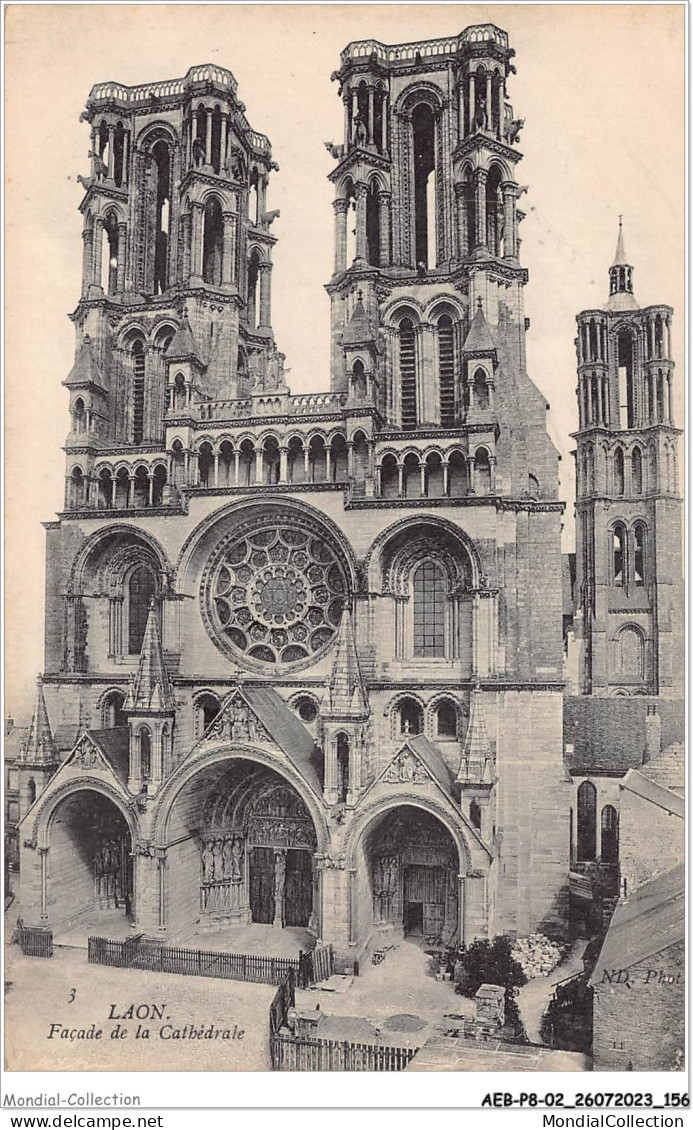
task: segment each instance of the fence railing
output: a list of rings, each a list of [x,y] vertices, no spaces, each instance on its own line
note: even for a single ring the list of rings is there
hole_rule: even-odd
[[[94,936],[88,938],[88,962],[94,964],[186,975],[222,978],[281,986],[290,972],[298,985],[304,987],[330,977],[333,967],[333,952],[330,946],[306,952],[301,951],[297,958],[281,958],[262,955],[200,950],[167,945],[137,935],[122,941]]]
[[[25,926],[20,918],[16,926],[16,939],[24,955],[38,957],[49,958],[53,957],[53,930],[31,926]]]
[[[285,1034],[275,1034],[271,1039],[271,1056],[274,1070],[284,1071],[403,1071],[420,1048],[357,1043],[346,1040],[333,1040]]]

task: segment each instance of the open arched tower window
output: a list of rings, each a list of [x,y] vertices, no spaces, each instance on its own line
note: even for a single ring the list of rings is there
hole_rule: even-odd
[[[168,143],[161,138],[152,148],[152,175],[155,183],[152,187],[155,205],[154,294],[163,294],[168,285],[168,256],[171,204],[171,157]]]
[[[366,227],[367,259],[370,266],[380,266],[380,220],[379,187],[377,180],[371,180],[366,199]]]
[[[618,379],[620,414],[620,423],[622,428],[634,428],[636,415],[635,404],[634,369],[634,342],[632,332],[625,330],[617,336]]]
[[[645,584],[646,555],[646,528],[643,523],[639,522],[635,524],[633,531],[633,579],[636,586],[641,586]]]
[[[257,251],[253,251],[248,262],[247,281],[247,316],[248,328],[253,330],[257,327],[259,314],[259,277],[260,257]]]
[[[414,108],[411,116],[412,128],[414,176],[414,235],[415,265],[430,269],[435,267],[437,262],[436,245],[436,217],[437,211],[436,188],[436,163],[435,159],[436,125],[433,109],[426,103],[420,103]]]
[[[139,740],[140,768],[142,780],[146,782],[151,778],[152,768],[152,759],[151,736],[150,731],[144,726],[139,732]]]
[[[206,203],[204,211],[203,261],[203,281],[214,286],[221,285],[222,269],[223,235],[223,222],[220,202],[216,198],[212,198]]]
[[[626,548],[626,534],[625,527],[621,524],[617,524],[613,530],[612,559],[612,577],[614,585],[623,586],[625,583],[625,572],[626,562],[625,558]]]
[[[614,452],[613,462],[614,476],[614,494],[618,496],[624,495],[625,487],[624,454],[622,447],[617,447]]]
[[[402,428],[406,430],[414,429],[417,425],[418,419],[416,358],[415,349],[415,332],[413,323],[410,318],[404,317],[399,324],[399,350],[401,393],[401,410]]]
[[[109,729],[122,726],[127,725],[127,716],[123,709],[125,701],[125,693],[115,690],[108,693],[102,702],[101,713],[101,724],[104,729]]]

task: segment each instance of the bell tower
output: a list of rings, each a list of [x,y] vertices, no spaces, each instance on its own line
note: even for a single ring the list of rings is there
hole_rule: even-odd
[[[338,164],[329,176],[335,187],[335,269],[327,288],[332,304],[332,383],[334,391],[352,395],[354,366],[372,370],[372,401],[388,425],[408,432],[427,427],[456,427],[464,423],[468,402],[462,349],[480,300],[486,320],[501,329],[516,366],[524,367],[523,289],[528,277],[520,265],[517,201],[523,190],[516,180],[516,166],[521,157],[515,145],[523,122],[515,119],[505,91],[514,53],[505,32],[491,24],[469,27],[455,38],[392,46],[373,41],[352,43],[342,52],[340,69],[334,73],[344,106],[344,135],[342,144],[325,143]],[[357,305],[362,305],[375,347],[368,356],[355,356],[350,328]]]
[[[683,584],[681,530],[681,500],[678,481],[678,429],[674,426],[672,404],[674,369],[671,346],[672,307],[657,304],[641,309],[633,292],[634,269],[626,252],[621,221],[615,257],[609,271],[609,296],[604,309],[584,311],[577,316],[577,339],[579,430],[576,434],[576,575],[578,599],[577,635],[582,637],[580,692],[590,694],[658,694],[665,697],[683,696]]]

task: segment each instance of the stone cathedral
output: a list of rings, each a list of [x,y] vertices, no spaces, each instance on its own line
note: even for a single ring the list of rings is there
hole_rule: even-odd
[[[386,939],[415,934],[451,942],[564,928],[567,916],[572,784],[563,758],[564,647],[558,455],[546,432],[547,402],[526,372],[524,299],[517,120],[507,97],[514,53],[505,32],[487,23],[449,38],[392,46],[373,41],[349,43],[333,76],[343,107],[343,140],[326,144],[334,162],[334,271],[326,286],[331,301],[331,374],[323,394],[292,394],[272,326],[271,278],[276,242],[269,184],[277,169],[267,137],[251,129],[232,72],[211,64],[191,68],[184,78],[129,87],[111,81],[93,86],[82,117],[90,131],[91,174],[84,178],[82,288],[74,314],[75,362],[66,378],[70,407],[64,511],[47,529],[46,647],[34,721],[19,760],[21,903],[25,921],[59,928],[87,913],[127,917],[136,933],[178,942],[202,931],[239,930],[251,922],[299,930],[332,945],[345,969]],[[648,549],[631,504],[608,530],[623,579],[613,625],[603,613],[605,550],[593,538],[607,505],[589,485],[608,472],[616,495],[648,480],[653,443],[660,477],[676,438],[671,423],[667,307],[633,315],[637,330],[620,332],[632,305],[631,267],[614,267],[609,311],[580,321],[579,603],[572,632],[583,694],[607,693],[614,682],[655,692],[674,676],[656,641],[678,624],[650,585],[638,588]],[[609,430],[619,412],[619,389],[608,385],[609,357],[627,385],[627,443],[617,446]],[[676,503],[657,495],[646,510],[669,539],[677,537]],[[615,648],[625,675],[613,680]],[[654,351],[641,361],[640,340]]]

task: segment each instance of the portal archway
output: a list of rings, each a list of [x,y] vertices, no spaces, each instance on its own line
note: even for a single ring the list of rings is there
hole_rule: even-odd
[[[175,891],[169,890],[165,912],[167,930],[176,934],[185,929],[214,929],[258,923],[278,928],[295,927],[319,934],[318,890],[314,856],[323,840],[306,790],[259,752],[225,750],[201,766],[181,784],[158,821],[165,834],[168,873],[178,875]]]

